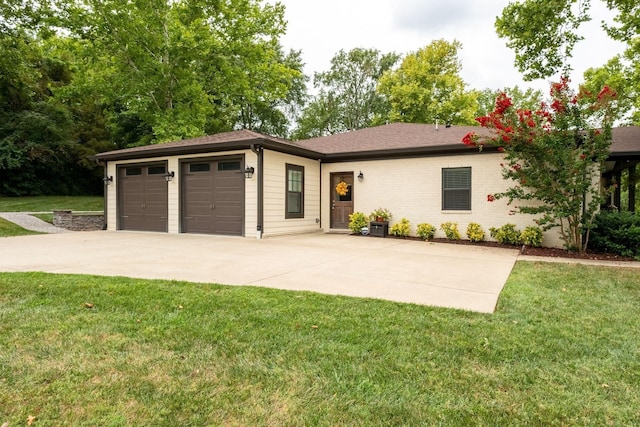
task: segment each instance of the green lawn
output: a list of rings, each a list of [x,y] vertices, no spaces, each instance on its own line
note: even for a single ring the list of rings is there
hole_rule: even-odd
[[[35,425],[189,425],[358,426],[471,425],[637,425],[640,420],[640,270],[518,262],[502,294],[495,314],[491,315],[397,303],[257,288],[42,273],[2,273],[0,279],[0,421],[24,426],[28,416],[36,416]]]
[[[38,232],[27,230],[17,225],[2,218],[0,218],[0,237],[7,237],[24,235],[43,234]]]
[[[50,212],[54,210],[58,210],[69,209],[75,211],[103,211],[103,196],[37,196],[35,197],[0,197],[0,212]]]

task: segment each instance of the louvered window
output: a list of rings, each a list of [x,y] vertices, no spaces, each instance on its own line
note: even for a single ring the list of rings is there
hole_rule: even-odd
[[[462,168],[446,168],[442,169],[442,210],[471,210],[471,167],[464,167]]]

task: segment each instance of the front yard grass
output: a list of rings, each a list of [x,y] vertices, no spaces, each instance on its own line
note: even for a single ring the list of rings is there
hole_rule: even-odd
[[[29,416],[36,417],[33,425],[289,425],[380,425],[637,425],[640,420],[640,315],[640,274],[639,270],[518,262],[501,296],[496,313],[492,315],[382,301],[259,288],[44,273],[1,273],[0,283],[0,424],[24,425]]]
[[[25,229],[11,222],[4,219],[5,218],[0,218],[0,237],[9,237],[25,235],[42,234],[38,232]]]
[[[34,196],[32,197],[0,197],[0,212],[50,212],[54,210],[65,210],[69,209],[75,211],[103,211],[104,200],[102,196]]]

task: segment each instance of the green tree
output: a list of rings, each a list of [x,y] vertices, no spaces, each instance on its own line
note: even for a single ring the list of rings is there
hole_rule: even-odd
[[[0,6],[0,192],[15,194],[91,192],[100,191],[99,168],[87,160],[88,155],[112,149],[177,139],[239,128],[248,128],[285,137],[293,111],[304,99],[306,86],[299,52],[283,53],[278,39],[284,31],[284,8],[279,4],[265,4],[258,0],[152,0],[147,2],[135,0],[53,0],[42,2],[27,0],[2,0]]]
[[[582,24],[592,19],[591,0],[526,0],[519,2],[511,2],[502,12],[495,24],[498,36],[507,39],[507,44],[515,53],[515,65],[524,75],[525,80],[546,78],[556,74],[567,75],[571,69],[571,58],[576,44],[585,38],[577,32]],[[612,39],[627,43],[627,48],[623,56],[612,59],[599,70],[592,70],[586,77],[592,86],[609,78],[604,76],[609,74],[616,89],[622,97],[619,106],[619,117],[629,115],[634,123],[640,124],[638,113],[640,109],[640,101],[637,89],[640,85],[640,44],[637,39],[640,34],[640,4],[635,0],[606,0],[607,7],[616,14],[612,22],[602,22],[603,27]],[[633,100],[625,103],[624,99]]]
[[[482,126],[494,130],[497,136],[490,138],[480,138],[472,132],[463,139],[464,144],[482,146],[486,144],[498,147],[505,155],[505,161],[502,165],[503,178],[515,184],[504,192],[487,195],[489,202],[502,198],[508,199],[508,204],[517,203],[512,212],[536,215],[536,222],[545,229],[559,227],[562,238],[567,248],[583,252],[587,248],[589,232],[603,199],[599,181],[611,142],[611,126],[616,95],[608,86],[594,94],[582,88],[577,95],[570,91],[567,78],[558,83],[553,83],[551,93],[552,99],[549,105],[536,110],[518,109],[504,92],[498,96],[494,111],[478,119]]]
[[[294,135],[300,139],[365,128],[386,118],[388,114],[388,106],[383,96],[375,92],[378,82],[383,73],[392,68],[400,57],[394,53],[382,54],[379,50],[371,49],[355,48],[348,52],[341,50],[332,58],[330,70],[314,74],[314,87],[320,91],[311,101],[303,112]]]
[[[640,78],[631,69],[620,56],[615,56],[609,60],[603,67],[591,68],[585,71],[584,76],[585,81],[584,84],[585,89],[591,92],[597,92],[601,87],[608,86],[615,90],[618,96],[616,116],[620,122],[631,124],[640,125],[640,86],[635,82],[640,82]],[[638,64],[633,66],[637,68]]]
[[[474,114],[477,108],[477,92],[464,90],[466,85],[460,76],[461,64],[457,54],[462,45],[459,41],[448,42],[444,40],[436,40],[424,48],[406,56],[398,69],[385,73],[380,80],[378,91],[387,98],[391,108],[390,121],[421,123],[433,123],[437,120],[453,124],[474,124]]]
[[[81,39],[88,60],[79,64],[78,73],[85,75],[83,89],[98,89],[106,109],[107,121],[115,135],[121,134],[135,145],[179,139],[238,128],[247,128],[278,133],[286,132],[287,122],[280,109],[303,76],[302,65],[294,53],[284,56],[279,45],[279,37],[284,31],[284,9],[280,4],[262,5],[256,0],[125,1],[121,0],[89,0],[65,6],[69,28]]]
[[[292,134],[293,140],[298,140],[318,137],[335,134],[345,130],[340,124],[339,109],[338,102],[333,95],[329,93],[322,91],[312,99],[309,102],[304,108],[301,115],[297,121],[296,127]]]
[[[571,56],[576,43],[584,38],[576,34],[580,25],[590,19],[588,13],[590,6],[590,0],[526,0],[522,2],[514,2],[505,7],[495,23],[497,33],[500,37],[508,39],[507,46],[515,52],[515,63],[517,67],[524,75],[525,80],[539,79],[551,76],[561,71],[563,75],[567,75],[570,69],[568,60]]]
[[[43,51],[41,45],[28,34],[18,28],[9,29],[5,27],[0,33],[0,193],[7,195],[30,195],[58,193],[63,194],[74,193],[78,189],[65,182],[61,172],[72,163],[75,146],[71,138],[72,121],[71,116],[66,108],[51,98],[50,88],[68,83],[69,74],[66,65],[46,55]]]
[[[269,135],[279,136],[284,138],[288,137],[290,124],[295,120],[296,114],[306,100],[306,83],[307,79],[302,70],[304,65],[301,56],[301,51],[291,51],[285,55],[281,52],[279,47],[275,45],[274,50],[276,56],[271,59],[270,69],[265,68],[264,73],[249,73],[244,76],[248,81],[241,91],[239,96],[232,97],[231,102],[237,104],[239,109],[238,117],[234,128],[250,129]]]
[[[499,94],[505,92],[511,99],[515,107],[521,109],[535,110],[539,107],[543,100],[542,91],[529,88],[523,91],[517,85],[511,88],[497,89],[495,90],[487,88],[479,92],[477,97],[478,107],[475,114],[475,117],[485,116],[495,109],[495,101]]]

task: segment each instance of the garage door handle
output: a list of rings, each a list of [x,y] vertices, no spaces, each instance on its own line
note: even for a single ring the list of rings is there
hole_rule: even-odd
[[[212,203],[210,206],[211,211],[212,210],[215,209],[215,204]]]
[[[146,204],[142,204],[142,209],[146,209]]]

